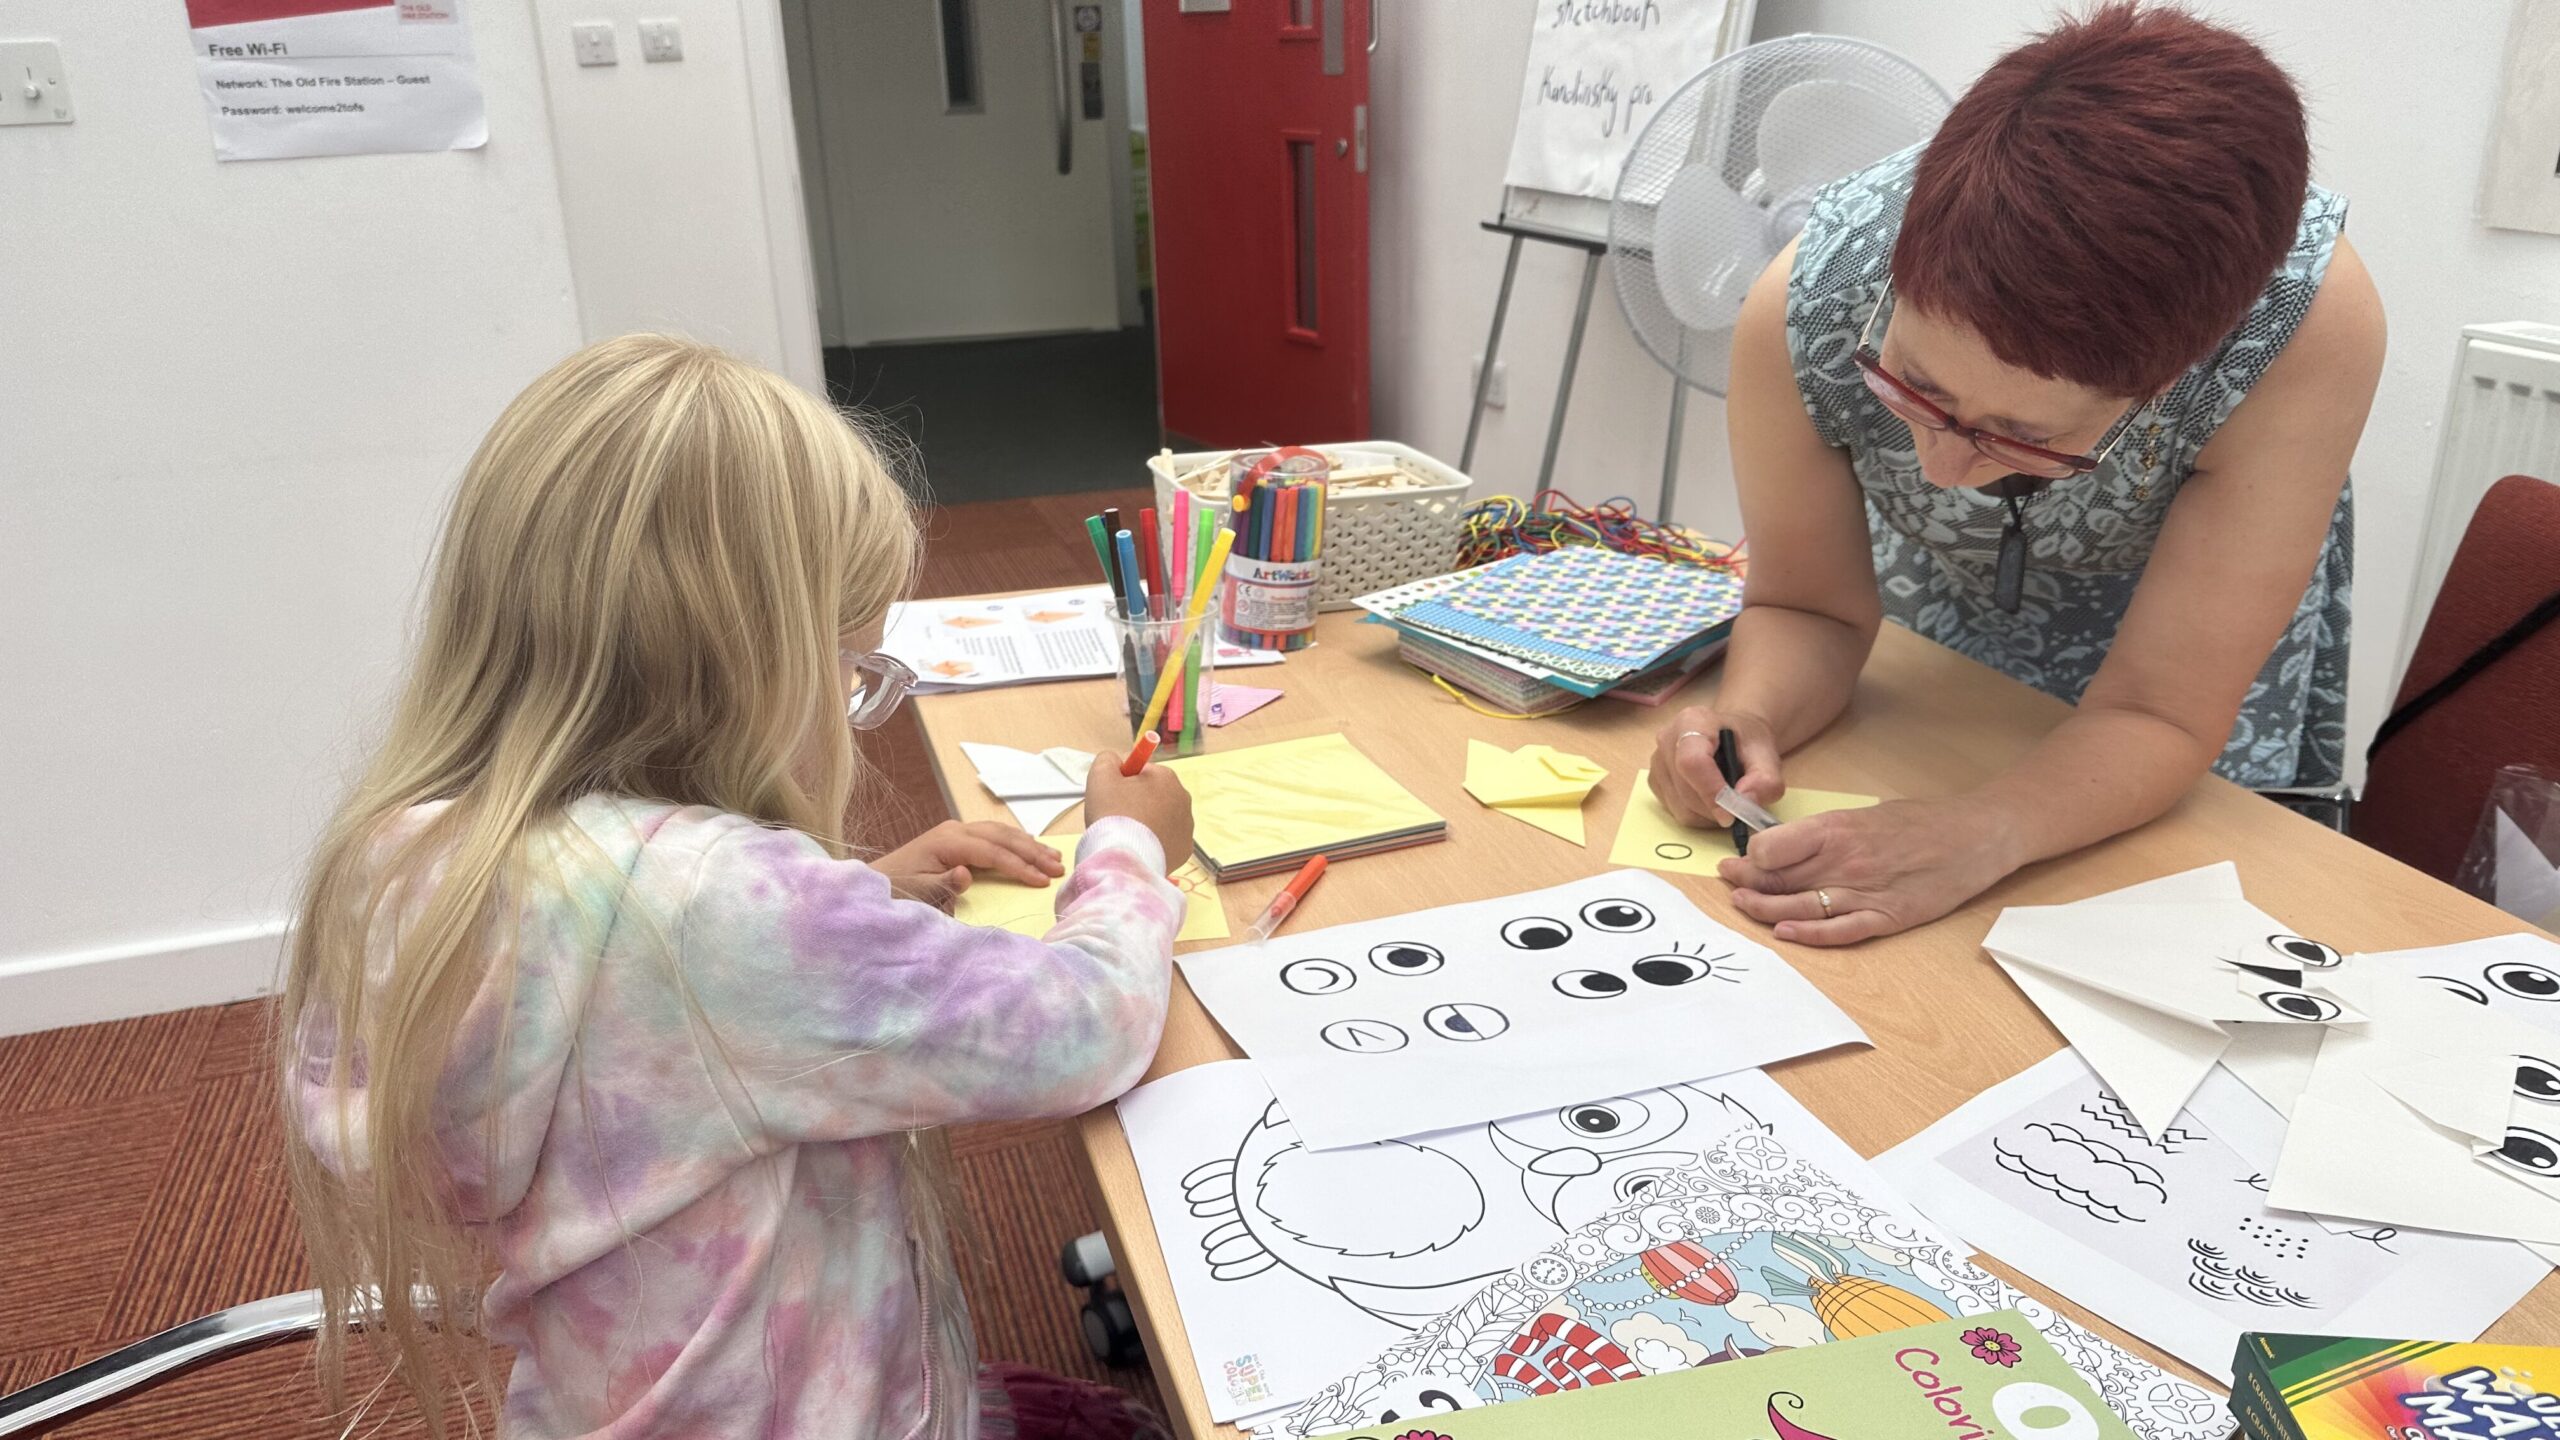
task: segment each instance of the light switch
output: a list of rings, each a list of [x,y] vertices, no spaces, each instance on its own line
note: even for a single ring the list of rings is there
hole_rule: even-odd
[[[578,65],[583,67],[610,66],[618,64],[615,34],[611,23],[606,21],[590,21],[573,24],[571,30],[574,50]]]
[[[652,63],[680,61],[683,57],[683,44],[680,22],[674,19],[643,20],[638,23],[638,30],[645,60]]]
[[[57,41],[0,41],[0,126],[70,124],[73,117]]]

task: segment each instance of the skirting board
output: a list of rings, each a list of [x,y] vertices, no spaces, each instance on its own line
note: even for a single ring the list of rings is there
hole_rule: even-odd
[[[0,961],[0,1035],[11,1035],[237,1001],[271,993],[277,981],[285,922],[279,921],[104,949]]]

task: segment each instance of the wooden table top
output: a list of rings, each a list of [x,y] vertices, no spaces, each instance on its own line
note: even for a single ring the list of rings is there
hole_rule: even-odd
[[[1979,948],[2004,905],[2059,903],[2225,859],[2236,861],[2252,902],[2349,952],[2445,944],[2528,928],[2493,907],[2217,778],[2207,778],[2161,820],[2082,852],[2024,870],[1946,918],[1910,932],[1838,951],[1782,944],[1733,908],[1721,881],[1663,874],[1711,916],[1769,944],[1860,1022],[1874,1043],[1773,1065],[1770,1072],[1857,1151],[1871,1156],[1909,1137],[1973,1096],[2061,1048],[2060,1037]],[[1294,924],[1326,926],[1539,888],[1602,872],[1637,770],[1649,763],[1653,733],[1669,711],[1603,699],[1542,721],[1504,721],[1464,708],[1396,659],[1393,631],[1339,613],[1320,620],[1317,645],[1276,667],[1228,672],[1236,683],[1283,686],[1285,697],[1211,736],[1213,750],[1340,731],[1450,822],[1447,842],[1347,862],[1329,871]],[[2062,703],[1888,624],[1844,718],[1787,760],[1790,785],[1909,799],[1961,792],[1997,772],[2068,713]],[[1109,680],[931,695],[919,707],[938,777],[962,819],[1006,818],[957,746],[964,739],[1035,749],[1060,744],[1111,754],[1128,743]],[[1241,1433],[1211,1423],[1129,1147],[1108,1105],[1076,1122],[1115,1258],[1177,1427],[1194,1438]],[[1467,737],[1511,747],[1538,741],[1592,757],[1611,772],[1586,805],[1587,849],[1481,807],[1461,786]],[[1177,978],[1163,1041],[1147,1078],[1241,1054]],[[2487,1338],[2548,1343],[2560,1334],[2560,1278],[2546,1278]],[[2190,1377],[2197,1373],[1991,1258],[1987,1267],[2137,1352]],[[1240,933],[1287,877],[1272,876],[1221,887],[1229,923]],[[1694,704],[1712,693],[1712,676],[1679,697]],[[1080,808],[1051,828],[1080,830]]]

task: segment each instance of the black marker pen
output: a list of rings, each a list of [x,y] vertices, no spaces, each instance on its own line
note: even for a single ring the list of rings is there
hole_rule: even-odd
[[[1744,769],[1738,753],[1738,744],[1734,731],[1724,727],[1719,733],[1715,755],[1717,768],[1726,785],[1737,789]],[[1750,827],[1737,818],[1731,823],[1731,839],[1738,855],[1746,855],[1751,834]]]

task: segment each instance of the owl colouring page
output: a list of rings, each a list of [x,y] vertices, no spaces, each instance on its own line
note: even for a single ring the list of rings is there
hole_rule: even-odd
[[[1221,1423],[1302,1399],[1385,1345],[1467,1301],[1483,1284],[1577,1226],[1646,1195],[1724,1136],[1746,1129],[1769,1133],[1849,1174],[1866,1165],[1770,1077],[1758,1071],[1565,1105],[1489,1123],[1334,1150],[1307,1150],[1252,1061],[1229,1061],[1182,1070],[1132,1092],[1118,1103],[1205,1395]]]
[[[1261,1069],[1306,1146],[1332,1149],[1549,1109],[1598,1093],[1627,1094],[1866,1040],[1856,1023],[1773,951],[1709,919],[1665,880],[1637,871],[1617,871],[1550,889],[1277,937],[1266,942],[1184,955],[1179,962],[1195,995]]]
[[[2492,1239],[2334,1222],[2271,1207],[2266,1193],[2285,1140],[2285,1118],[2226,1071],[2212,1071],[2174,1123],[2147,1131],[2075,1052],[2065,1050],[1986,1092],[1877,1161],[1892,1183],[1947,1229],[2206,1372],[2228,1379],[2240,1333],[2250,1330],[2348,1334],[2475,1336],[2536,1284],[2549,1267],[2520,1245]]]

